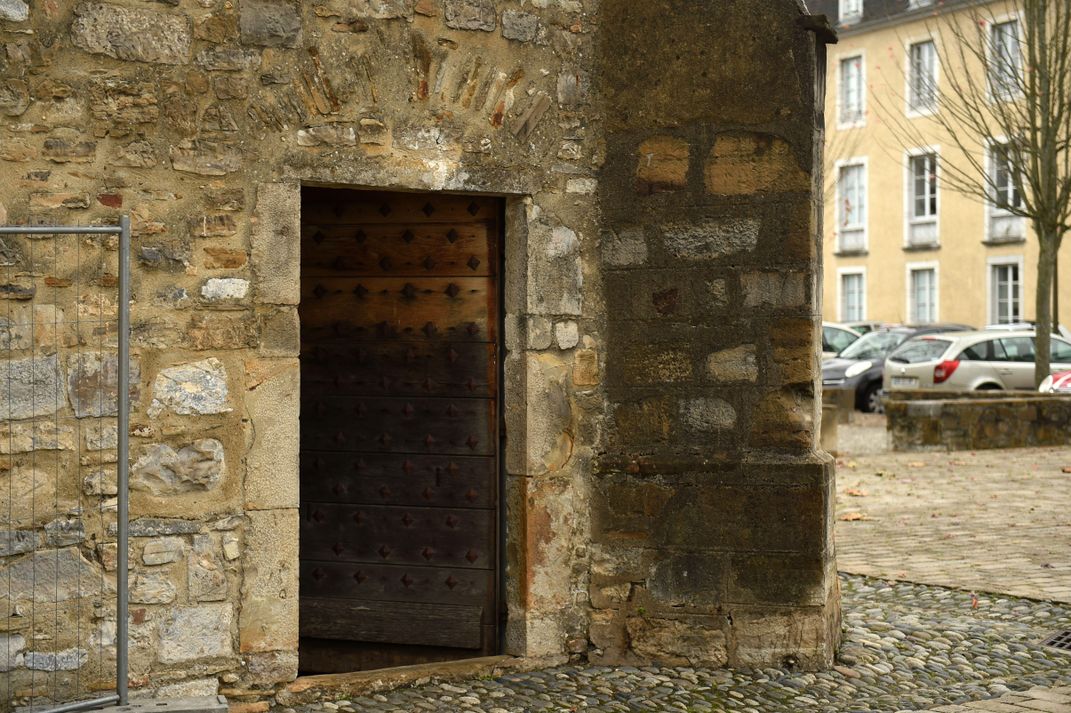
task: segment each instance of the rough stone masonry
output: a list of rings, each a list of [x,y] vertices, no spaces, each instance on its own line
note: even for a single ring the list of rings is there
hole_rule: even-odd
[[[796,0],[507,0],[40,0],[0,0],[0,223],[112,224],[122,212],[133,220],[133,324],[131,658],[133,688],[143,694],[284,698],[297,669],[298,398],[300,186],[309,185],[505,195],[505,343],[506,654],[552,660],[820,667],[830,665],[841,629],[832,540],[832,464],[816,447],[820,106],[816,45]],[[1,491],[12,514],[0,564],[5,611],[46,610],[84,635],[52,637],[27,617],[7,616],[0,638],[3,701],[25,700],[34,673],[47,672],[56,697],[114,685],[115,622],[86,599],[77,582],[115,583],[115,336],[26,332],[17,318],[0,325],[0,383],[13,383],[3,425]],[[84,300],[70,253],[44,264],[28,237],[0,244],[0,314],[114,314],[115,302]],[[40,521],[33,503],[62,502],[62,518]],[[46,598],[29,581],[46,570],[54,581]],[[115,243],[94,243],[115,272]],[[36,493],[37,483],[60,482],[60,493]],[[55,479],[35,479],[33,467],[54,469]]]

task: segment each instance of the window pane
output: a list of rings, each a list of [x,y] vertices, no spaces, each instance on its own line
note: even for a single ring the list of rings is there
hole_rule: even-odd
[[[1066,364],[1071,362],[1071,345],[1059,340],[1053,338],[1051,342],[1051,361]]]

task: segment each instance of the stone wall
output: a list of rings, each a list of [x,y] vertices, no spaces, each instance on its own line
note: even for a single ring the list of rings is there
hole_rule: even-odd
[[[0,0],[0,223],[111,223],[123,212],[133,220],[133,342],[137,390],[132,412],[131,684],[139,694],[227,693],[233,698],[264,696],[295,676],[297,636],[299,186],[306,184],[506,195],[507,653],[531,657],[822,665],[830,662],[838,625],[831,537],[831,464],[816,452],[817,264],[815,47],[795,1],[743,0],[726,9],[699,2],[420,0],[53,0],[37,3]],[[64,440],[57,450],[75,458],[61,473],[76,487],[70,513],[106,512],[103,526],[60,547],[70,567],[114,585],[113,487]],[[5,701],[29,694],[30,660],[62,659],[70,646],[9,617]],[[111,336],[100,345],[76,336],[69,348],[86,355],[51,363],[48,340],[20,344],[3,367],[16,374],[31,350],[56,384],[73,382],[115,354]],[[24,259],[33,242],[19,238],[0,246],[10,274],[52,284],[32,297],[33,310],[61,309],[79,300],[72,282]],[[87,666],[75,655],[68,684],[99,691],[113,684],[108,666]],[[66,422],[87,428],[98,414],[71,389],[56,389]],[[108,620],[82,613],[105,659],[115,656]],[[0,581],[25,571],[32,554],[13,552],[0,565]],[[33,429],[35,413],[11,412],[7,429]],[[27,297],[20,280],[5,280],[4,300]],[[48,523],[26,523],[18,537],[43,537]],[[105,455],[115,432],[92,442]],[[114,266],[115,244],[100,247]]]
[[[606,132],[606,158],[598,184],[603,218],[601,247],[608,319],[606,379],[609,415],[605,451],[597,462],[594,482],[591,637],[597,661],[652,658],[696,665],[829,665],[839,637],[832,535],[832,463],[815,445],[821,405],[816,384],[819,318],[817,261],[819,226],[814,197],[821,180],[814,133],[819,125],[815,44],[785,3],[743,2],[721,11],[701,2],[641,3],[621,1],[602,3],[598,71]]]
[[[948,451],[1071,445],[1071,397],[1023,392],[1010,392],[980,395],[976,392],[958,394],[958,398],[945,393],[934,399],[920,399],[914,394],[889,399],[886,403],[887,425],[893,449],[897,451]]]

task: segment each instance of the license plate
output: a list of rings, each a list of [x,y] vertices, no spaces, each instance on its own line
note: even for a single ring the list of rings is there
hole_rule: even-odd
[[[919,382],[917,377],[892,377],[892,386],[897,387],[906,388],[917,387]]]

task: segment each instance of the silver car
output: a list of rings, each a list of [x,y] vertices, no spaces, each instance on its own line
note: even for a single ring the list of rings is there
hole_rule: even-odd
[[[1035,339],[1032,329],[1012,332],[965,332],[928,335],[909,340],[888,356],[884,365],[884,390],[928,388],[958,391],[989,390],[1034,390]],[[1051,343],[1051,367],[1054,372],[1071,369],[1071,343],[1053,335]]]

